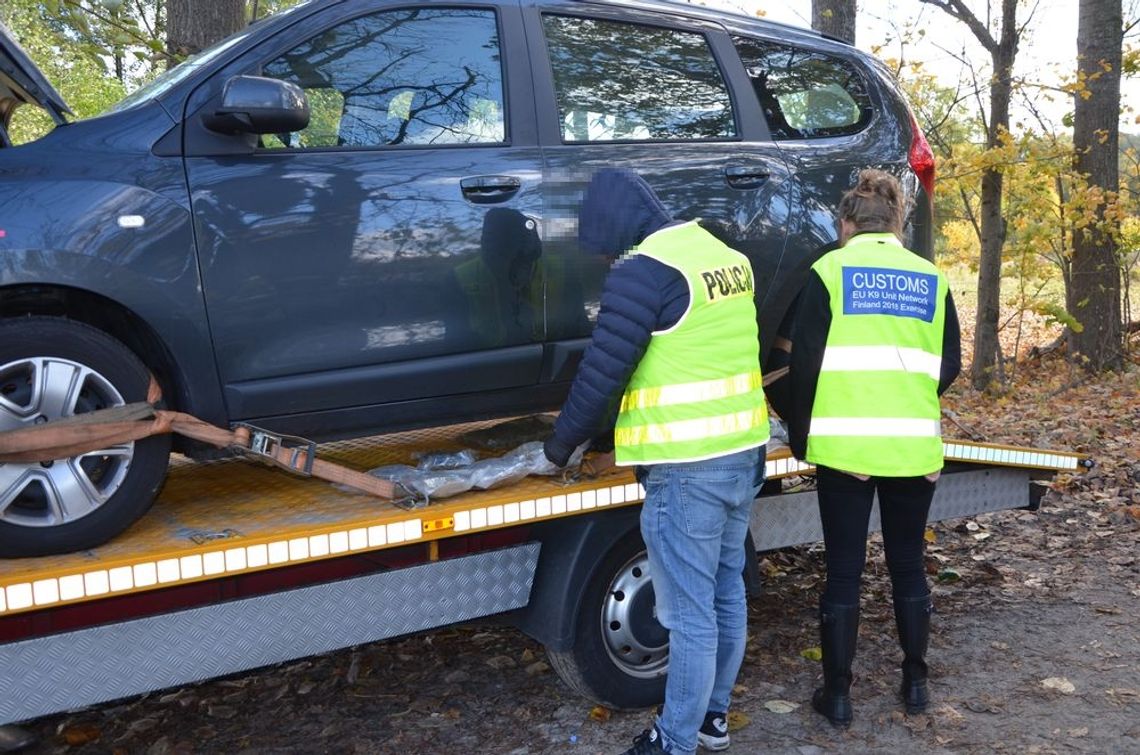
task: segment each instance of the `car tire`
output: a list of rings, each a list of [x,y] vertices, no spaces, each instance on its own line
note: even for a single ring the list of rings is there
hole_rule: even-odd
[[[0,463],[0,558],[38,556],[75,551],[100,545],[122,532],[149,509],[165,478],[171,444],[168,433],[66,459],[32,464]],[[83,323],[56,317],[28,317],[0,320],[0,431],[146,399],[152,374],[132,351],[110,335]]]
[[[640,709],[662,703],[664,696],[668,658],[668,633],[655,619],[654,596],[643,542],[636,528],[620,539],[594,570],[582,594],[581,606],[575,620],[573,645],[566,651],[548,651],[552,667],[567,685],[583,696],[613,709]]]

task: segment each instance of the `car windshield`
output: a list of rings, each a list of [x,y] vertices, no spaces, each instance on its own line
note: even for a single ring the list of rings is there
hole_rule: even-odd
[[[112,113],[128,109],[159,96],[187,78],[204,66],[215,60],[249,36],[254,31],[270,20],[276,21],[310,4],[316,0],[306,0],[288,9],[262,19],[239,32],[192,56],[182,63],[163,73],[147,84],[125,97],[105,112]]]

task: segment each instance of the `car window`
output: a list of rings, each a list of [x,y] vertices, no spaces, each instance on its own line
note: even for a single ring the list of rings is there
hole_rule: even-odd
[[[263,136],[264,147],[283,149],[501,143],[505,140],[502,75],[496,19],[492,10],[432,8],[389,11],[361,17],[328,29],[262,67],[264,75],[294,82],[306,91],[311,115],[309,127],[299,132]]]
[[[870,122],[872,110],[865,80],[853,65],[843,60],[823,53],[737,36],[733,40],[747,70],[766,116],[771,133],[775,139],[806,139],[837,136],[858,133]]]
[[[624,140],[691,140],[732,137],[736,135],[732,106],[725,82],[703,34],[613,21],[545,14],[543,21],[554,79],[564,142],[590,142]]]

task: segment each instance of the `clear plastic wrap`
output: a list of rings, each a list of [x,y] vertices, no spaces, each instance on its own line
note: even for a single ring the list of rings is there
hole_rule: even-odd
[[[452,454],[426,454],[420,458],[420,467],[416,468],[405,465],[391,465],[371,470],[369,474],[397,483],[409,492],[409,498],[398,502],[413,508],[426,505],[434,499],[450,497],[474,489],[482,490],[519,481],[530,475],[553,476],[580,465],[586,445],[576,449],[566,467],[557,467],[546,459],[541,441],[532,441],[523,444],[499,457],[473,461],[465,465],[448,468],[429,466],[440,461],[455,462],[476,456],[469,451]]]

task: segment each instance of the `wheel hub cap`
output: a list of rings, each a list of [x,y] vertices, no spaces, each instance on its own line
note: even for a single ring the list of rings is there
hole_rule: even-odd
[[[618,668],[632,677],[646,679],[659,677],[665,673],[668,665],[668,633],[656,619],[654,592],[648,569],[648,559],[642,552],[625,564],[614,578],[602,607],[602,630],[607,652]]]
[[[116,492],[126,476],[133,456],[134,443],[126,443],[92,451],[69,459],[21,464],[0,462],[0,522],[22,526],[54,527],[78,520],[96,510]],[[0,431],[10,430],[123,404],[123,397],[105,377],[81,364],[56,357],[32,357],[0,365]]]

